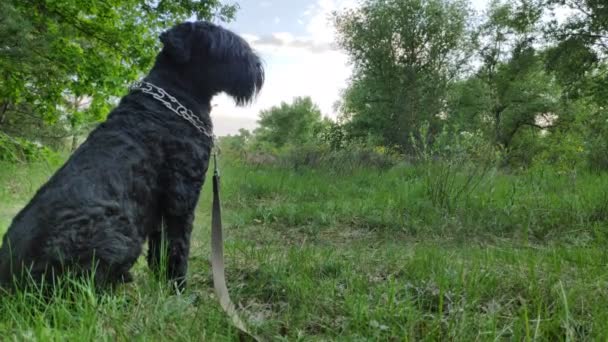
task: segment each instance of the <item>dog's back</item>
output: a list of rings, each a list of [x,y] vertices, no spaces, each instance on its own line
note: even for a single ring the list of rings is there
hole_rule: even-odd
[[[0,280],[5,283],[10,279],[11,269],[24,264],[36,281],[51,267],[56,273],[64,264],[93,265],[95,253],[109,261],[121,262],[112,258],[131,253],[139,255],[145,228],[145,218],[158,211],[159,176],[163,155],[161,139],[167,128],[150,122],[136,110],[121,105],[112,113],[107,121],[96,129],[71,157],[36,194],[27,206],[15,217],[4,238],[0,254]]]

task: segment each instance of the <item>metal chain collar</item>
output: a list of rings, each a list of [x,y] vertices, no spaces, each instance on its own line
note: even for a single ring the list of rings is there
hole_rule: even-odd
[[[210,127],[205,123],[189,109],[182,105],[176,98],[172,96],[163,89],[151,83],[144,81],[136,81],[130,86],[130,90],[140,90],[145,93],[150,95],[176,114],[189,122],[201,133],[211,139],[215,140]]]

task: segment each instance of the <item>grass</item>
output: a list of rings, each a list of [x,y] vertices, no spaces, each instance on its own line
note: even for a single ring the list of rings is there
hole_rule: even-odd
[[[228,285],[234,300],[241,304],[241,312],[255,333],[269,340],[513,340],[607,340],[608,334],[608,253],[606,246],[608,219],[608,174],[561,174],[545,167],[512,174],[491,170],[472,187],[467,187],[467,169],[459,168],[447,175],[439,165],[415,166],[399,165],[385,171],[371,169],[337,173],[329,169],[287,169],[268,166],[252,166],[225,160],[222,173]],[[50,302],[29,291],[0,298],[0,336],[10,340],[236,340],[238,336],[214,299],[209,261],[210,182],[206,183],[198,209],[189,274],[189,289],[179,296],[150,276],[142,259],[135,269],[136,281],[106,295],[95,295],[86,283],[60,289]],[[0,232],[6,228],[12,218],[56,167],[41,164],[5,165],[0,165]]]

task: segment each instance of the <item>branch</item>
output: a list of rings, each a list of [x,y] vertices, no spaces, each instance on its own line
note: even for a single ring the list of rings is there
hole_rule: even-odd
[[[0,115],[0,125],[2,125],[3,124],[6,117],[6,114],[8,109],[10,105],[10,103],[11,102],[7,101],[3,103],[2,108]]]
[[[95,34],[94,30],[86,26],[89,25],[76,18],[78,13],[70,13],[66,14],[54,8],[49,8],[39,1],[34,2],[30,1],[33,5],[38,5],[38,8],[44,11],[48,14],[54,14],[58,16],[62,21],[68,24],[76,29],[85,35],[101,42],[108,46],[110,49],[115,50],[124,58],[128,57],[127,53],[119,48],[118,43],[109,40],[99,35]]]
[[[528,126],[543,130],[544,129],[549,129],[554,128],[557,126],[555,125],[546,125],[546,126],[535,124],[537,123],[526,122],[520,123],[521,126]]]
[[[576,8],[577,9],[588,17],[592,17],[593,15],[593,14],[589,12],[581,6],[581,4],[576,0],[572,2],[571,2],[569,6],[572,8]]]
[[[15,108],[13,111],[16,113],[24,115],[36,121],[44,123],[44,119],[41,117],[35,115],[28,111],[23,110],[18,108]]]
[[[599,34],[595,34],[584,32],[585,33],[577,32],[570,32],[566,33],[562,33],[557,35],[558,38],[563,40],[563,39],[571,37],[583,37],[597,39],[608,39],[608,35]]]

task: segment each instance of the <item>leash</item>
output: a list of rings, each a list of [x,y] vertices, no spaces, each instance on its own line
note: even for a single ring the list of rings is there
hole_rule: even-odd
[[[223,253],[223,241],[222,230],[220,197],[219,193],[220,181],[219,169],[218,168],[216,147],[214,147],[213,154],[214,169],[213,180],[212,228],[211,237],[211,260],[215,293],[219,300],[222,308],[228,315],[231,319],[233,323],[239,330],[241,340],[248,340],[260,341],[260,339],[250,333],[245,324],[240,318],[233,303],[230,298],[226,284],[225,275],[225,269]],[[151,96],[160,102],[177,115],[188,121],[200,132],[209,138],[214,142],[216,137],[212,134],[212,127],[205,123],[189,109],[182,105],[178,100],[163,89],[151,83],[144,81],[138,81],[131,86],[129,90],[139,90]]]
[[[215,292],[222,308],[231,319],[233,324],[239,331],[240,340],[247,340],[260,341],[258,338],[250,333],[245,324],[240,318],[236,310],[235,306],[230,298],[226,283],[225,274],[225,269],[223,253],[223,238],[221,217],[220,188],[220,178],[216,154],[215,150],[213,153],[214,169],[212,184],[213,183],[212,225],[211,242],[212,255],[211,255],[213,278]]]

